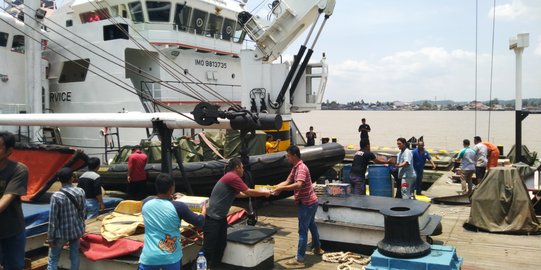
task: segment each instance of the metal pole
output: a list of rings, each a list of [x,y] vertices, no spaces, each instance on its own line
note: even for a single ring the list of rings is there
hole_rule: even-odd
[[[158,133],[159,138],[161,142],[161,172],[171,175],[172,169],[171,148],[172,144],[171,141],[173,130],[168,128],[163,121],[159,120],[152,121],[154,128]]]
[[[529,46],[529,33],[523,33],[516,36],[517,37],[512,37],[509,42],[509,49],[514,50],[516,57],[515,87],[516,92],[515,105],[515,159],[514,163],[522,161],[522,121],[529,113],[522,110],[522,55],[524,48]]]
[[[515,83],[516,93],[515,106],[515,110],[517,111],[521,111],[522,109],[522,53],[524,49],[522,48],[515,48],[516,62]]]
[[[515,104],[516,118],[516,123],[515,146],[515,159],[514,163],[522,162],[522,119],[521,115],[522,111],[522,56],[523,48],[515,48],[516,62],[515,82],[516,94]]]
[[[522,152],[521,154],[522,146],[522,139],[521,141],[522,135],[522,121],[521,112],[520,110],[516,110],[515,115],[515,129],[515,160],[511,162],[516,163],[521,162],[522,158]]]

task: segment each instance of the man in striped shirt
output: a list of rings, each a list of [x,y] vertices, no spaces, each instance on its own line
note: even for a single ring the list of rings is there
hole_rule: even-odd
[[[51,198],[50,204],[51,208],[49,218],[48,237],[49,251],[48,270],[56,270],[61,251],[66,243],[69,243],[71,270],[75,270],[79,269],[79,240],[85,231],[85,194],[83,189],[76,187],[72,185],[75,175],[70,168],[65,167],[58,172],[56,177],[62,183],[62,188],[54,193]]]
[[[309,229],[312,236],[312,245],[314,254],[320,255],[324,253],[321,247],[317,226],[314,220],[318,204],[318,199],[315,193],[312,185],[312,181],[308,167],[302,162],[300,151],[297,146],[293,145],[287,148],[287,160],[294,165],[287,179],[276,186],[274,193],[276,195],[285,190],[289,191],[293,190],[294,194],[295,202],[298,207],[298,231],[299,235],[297,257],[285,263],[292,266],[304,266],[304,259],[307,246],[308,231]]]

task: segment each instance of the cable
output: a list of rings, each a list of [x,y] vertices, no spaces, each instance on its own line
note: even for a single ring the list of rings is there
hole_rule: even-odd
[[[491,141],[490,140],[491,122],[492,103],[493,75],[494,64],[493,66],[494,51],[495,29],[496,8],[496,0],[494,0],[493,3],[493,13],[492,34],[492,38],[491,59],[491,64],[490,79],[490,83],[489,106],[488,133],[487,140]]]
[[[478,92],[478,0],[476,0],[475,7],[475,60],[475,77],[474,81],[475,97],[475,103],[474,129],[474,133],[476,137],[477,135],[477,112]]]

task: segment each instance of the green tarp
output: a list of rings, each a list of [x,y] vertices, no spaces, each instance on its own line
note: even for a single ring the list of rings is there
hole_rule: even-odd
[[[522,161],[523,161],[529,165],[539,167],[539,162],[537,159],[537,152],[530,152],[526,145],[522,145],[521,151]],[[513,163],[517,163],[516,156],[515,146],[513,145],[506,157],[508,159]]]
[[[535,214],[526,188],[517,169],[513,167],[497,167],[491,169],[481,184],[475,190],[471,198],[471,210],[469,219],[464,226],[468,227],[471,226],[483,230],[496,233],[525,234],[537,234],[541,232],[541,226]]]
[[[218,160],[223,158],[228,159],[235,157],[240,156],[240,132],[233,130],[212,130],[200,133],[195,136],[196,140],[186,137],[177,138],[173,142],[173,149],[180,152],[183,162],[192,162]],[[148,163],[161,163],[161,142],[156,140],[152,141],[146,141],[142,143],[142,151],[146,153],[148,157]],[[248,146],[248,156],[265,154],[265,146],[266,134],[263,132],[256,132],[255,136],[249,141]],[[128,157],[131,153],[132,146],[123,146],[118,154],[114,158],[112,163],[126,163]],[[173,155],[172,161],[176,164],[176,160]]]

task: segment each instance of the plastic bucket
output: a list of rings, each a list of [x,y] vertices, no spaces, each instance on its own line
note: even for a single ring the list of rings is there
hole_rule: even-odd
[[[375,196],[392,197],[393,190],[390,171],[389,167],[384,165],[368,165],[368,175],[370,195]]]
[[[344,164],[342,168],[342,182],[346,183],[350,183],[350,176],[351,168],[352,164]]]

